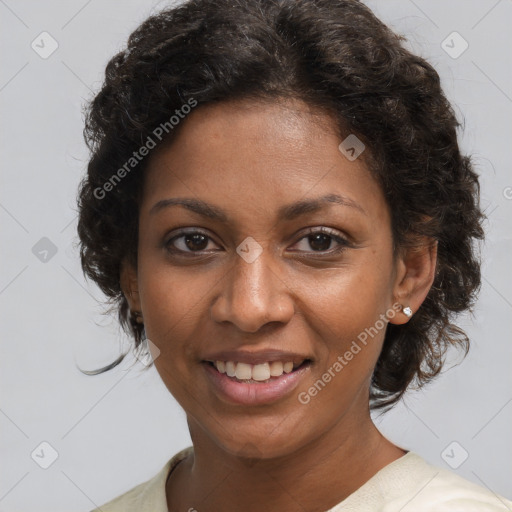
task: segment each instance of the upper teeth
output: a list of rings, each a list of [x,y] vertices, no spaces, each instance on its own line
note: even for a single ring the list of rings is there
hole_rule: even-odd
[[[235,377],[240,380],[248,380],[252,379],[258,381],[264,381],[272,377],[280,377],[283,373],[288,373],[292,372],[294,366],[293,362],[284,362],[276,361],[253,365],[241,362],[225,361],[215,361],[214,364],[217,369],[220,373],[225,373],[230,377]]]

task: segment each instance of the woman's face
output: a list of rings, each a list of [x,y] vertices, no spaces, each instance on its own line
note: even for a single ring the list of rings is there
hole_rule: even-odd
[[[384,315],[396,314],[395,288],[398,275],[393,261],[390,213],[382,192],[360,157],[351,162],[340,151],[333,120],[323,115],[310,116],[305,104],[298,102],[284,104],[226,103],[199,107],[188,116],[175,142],[155,150],[147,167],[140,216],[137,274],[133,274],[148,339],[161,351],[154,363],[162,379],[187,414],[190,428],[207,435],[216,445],[231,453],[274,457],[292,452],[343,424],[368,415],[368,396],[370,379],[382,345],[385,330]],[[239,380],[217,370],[210,361],[246,363],[234,369]],[[249,377],[260,379],[286,369],[288,361],[301,368],[266,382],[238,382]],[[169,201],[188,201],[189,207]]]

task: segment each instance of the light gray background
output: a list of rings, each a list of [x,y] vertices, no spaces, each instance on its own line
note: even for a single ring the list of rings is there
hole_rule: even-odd
[[[142,364],[131,357],[115,370],[94,378],[81,375],[74,363],[93,369],[113,360],[127,343],[113,320],[101,315],[97,301],[103,298],[96,286],[83,281],[76,248],[76,189],[88,158],[82,136],[81,104],[99,90],[107,60],[121,48],[130,32],[149,14],[166,6],[166,2],[131,0],[120,3],[113,0],[66,1],[0,0],[2,64],[0,71],[1,141],[0,145],[2,165],[0,207],[2,262],[0,270],[0,309],[2,318],[0,426],[1,430],[0,511],[87,511],[153,476],[173,454],[190,443],[184,414],[165,388],[154,368],[141,374]],[[510,436],[512,413],[511,341],[512,273],[510,269],[512,206],[512,181],[510,149],[512,114],[510,49],[512,45],[512,2],[491,0],[375,0],[368,3],[383,20],[408,37],[411,48],[430,60],[442,76],[444,87],[465,125],[461,146],[473,155],[481,176],[483,205],[489,217],[484,253],[483,286],[474,321],[469,317],[460,320],[472,337],[472,350],[462,365],[453,367],[422,392],[410,394],[405,404],[375,420],[385,434],[396,443],[418,453],[434,464],[448,468],[446,460],[460,462],[466,450],[470,456],[455,470],[462,476],[512,498],[512,442]],[[455,30],[469,43],[469,48],[455,60],[440,47],[443,40]],[[49,32],[60,47],[44,60],[30,46],[43,30]],[[42,263],[31,249],[45,236],[57,247],[57,253]],[[30,457],[49,460],[50,450],[39,445],[46,440],[59,455],[49,469],[43,469]],[[458,445],[445,450],[455,440]]]

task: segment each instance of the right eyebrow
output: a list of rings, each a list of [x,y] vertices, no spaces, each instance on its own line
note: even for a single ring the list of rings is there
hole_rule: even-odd
[[[193,212],[200,215],[217,221],[226,222],[228,221],[227,215],[219,208],[213,205],[194,198],[171,198],[158,201],[150,210],[150,215],[154,214],[165,208],[175,205],[180,205]]]

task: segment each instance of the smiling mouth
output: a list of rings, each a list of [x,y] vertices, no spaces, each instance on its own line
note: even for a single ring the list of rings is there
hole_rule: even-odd
[[[314,362],[310,359],[305,359],[294,362],[285,362],[271,361],[252,365],[247,363],[230,361],[214,361],[202,360],[202,366],[205,371],[205,375],[213,391],[222,402],[237,406],[264,406],[284,400],[290,397],[293,391],[300,383],[304,381],[311,372],[311,367]]]
[[[255,365],[239,362],[229,361],[204,361],[204,363],[212,367],[220,374],[235,382],[251,384],[263,384],[277,381],[285,375],[289,375],[310,365],[312,361],[308,358],[299,363],[275,361],[263,363]]]

